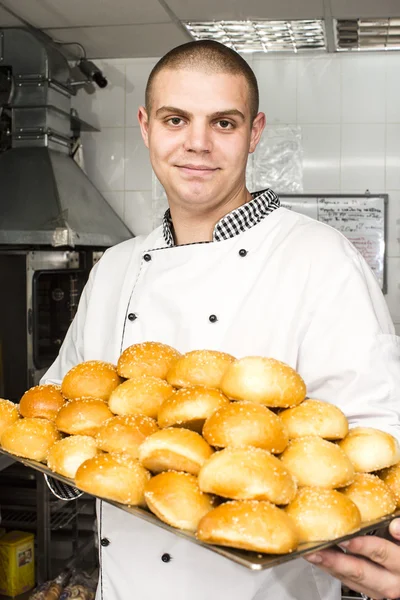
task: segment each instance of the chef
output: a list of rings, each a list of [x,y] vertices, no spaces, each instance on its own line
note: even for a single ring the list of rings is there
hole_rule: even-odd
[[[278,196],[269,189],[251,195],[245,186],[247,156],[255,150],[265,125],[265,115],[258,111],[258,87],[253,71],[237,53],[214,41],[190,42],[171,51],[155,65],[148,82],[145,107],[139,107],[138,118],[144,142],[149,150],[152,167],[167,193],[169,205],[163,224],[149,235],[137,237],[108,250],[93,270],[58,358],[45,376],[45,381],[59,381],[72,366],[82,361],[97,359],[116,363],[121,352],[132,344],[145,341],[160,341],[183,351],[205,348],[223,351],[237,356],[264,355],[284,361],[297,370],[305,380],[309,396],[336,403],[344,412],[352,425],[374,426],[399,436],[400,348],[381,290],[364,260],[343,235],[326,225],[280,207]],[[340,581],[375,598],[400,596],[400,550],[394,542],[371,536],[353,540],[347,548],[360,554],[360,558],[329,550],[261,572],[251,571],[171,533],[100,501],[98,505],[101,571],[96,600],[339,600]],[[393,521],[393,538],[400,538]]]

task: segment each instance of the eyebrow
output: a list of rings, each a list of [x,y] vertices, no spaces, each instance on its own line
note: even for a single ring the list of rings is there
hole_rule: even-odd
[[[209,118],[215,119],[216,118],[222,118],[230,116],[234,116],[238,117],[243,121],[245,121],[245,117],[243,113],[236,109],[226,109],[228,110],[218,111],[206,116]],[[192,114],[182,109],[176,107],[170,106],[163,106],[156,111],[156,116],[158,117],[165,113],[171,113],[182,116],[186,118],[191,118]]]

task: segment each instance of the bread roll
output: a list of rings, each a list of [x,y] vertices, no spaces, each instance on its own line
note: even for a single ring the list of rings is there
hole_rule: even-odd
[[[62,407],[58,413],[55,422],[58,429],[65,433],[76,435],[84,435],[95,436],[101,424],[113,416],[105,401],[94,398],[86,398],[69,402]]]
[[[173,386],[178,388],[196,385],[201,385],[207,387],[216,388],[220,387],[221,380],[228,366],[235,360],[233,356],[222,352],[210,350],[195,350],[185,354],[173,364],[167,374],[167,381]]]
[[[213,508],[213,500],[211,496],[200,491],[196,477],[188,473],[169,471],[158,474],[150,479],[145,487],[145,498],[148,508],[164,522],[172,526],[183,530],[196,531],[200,519]]]
[[[107,401],[111,393],[122,381],[117,373],[116,368],[113,364],[97,360],[93,360],[80,363],[69,370],[62,381],[61,390],[63,395],[70,400],[73,400],[88,397],[98,398]]]
[[[281,554],[292,552],[298,547],[298,535],[294,523],[283,510],[266,501],[230,501],[222,504],[205,515],[200,521],[197,532],[198,539],[207,543],[237,548],[264,553]]]
[[[283,464],[293,475],[299,486],[330,488],[339,488],[347,485],[353,481],[354,475],[354,469],[347,455],[342,451],[340,447],[333,443],[316,436],[307,436],[309,437],[299,438],[290,441],[288,446],[281,456],[281,460]]]
[[[36,418],[19,419],[7,427],[3,432],[1,438],[1,445],[4,450],[17,456],[23,457],[41,462],[46,460],[49,449],[56,441],[60,439],[60,435],[53,422],[44,419]]]
[[[0,441],[3,432],[7,427],[19,419],[19,413],[16,405],[12,402],[8,400],[0,398]]]
[[[296,485],[294,479],[278,459],[265,450],[253,447],[235,448],[229,447],[212,455],[204,464],[199,473],[199,486],[202,491],[227,498],[239,500],[267,500],[275,504],[283,505],[289,503],[294,497],[296,493]]]
[[[56,385],[49,384],[47,385],[40,385],[30,388],[22,397],[20,401],[19,408],[20,414],[24,417],[34,417],[43,418],[54,421],[59,410],[67,402],[61,393],[61,387]]]
[[[348,456],[354,466],[356,472],[371,472],[392,466],[400,461],[400,447],[398,442],[392,435],[374,428],[364,427],[355,427],[349,431],[348,435],[338,444]]]
[[[137,377],[143,375],[148,375],[160,378],[165,379],[168,371],[172,365],[181,355],[179,352],[170,346],[156,342],[145,342],[132,345],[123,351],[118,361],[117,367],[117,371],[120,376],[128,379]]]
[[[379,471],[378,476],[388,485],[392,492],[396,500],[397,508],[400,508],[400,462],[391,467]]]
[[[328,489],[304,487],[299,489],[295,499],[284,509],[294,521],[298,532],[300,542],[314,542],[332,540],[348,534],[359,529],[361,522],[361,515],[356,505],[348,498],[338,491]]]
[[[378,476],[367,473],[357,473],[352,484],[340,491],[354,502],[360,511],[362,523],[382,518],[386,515],[390,514],[396,510],[396,499],[390,488]]]
[[[331,403],[312,399],[307,399],[298,406],[282,411],[279,415],[287,428],[290,439],[312,435],[321,437],[330,440],[336,440],[344,438],[348,432],[348,422],[346,417],[340,409]]]
[[[229,398],[237,400],[245,400],[271,407],[287,408],[298,405],[306,398],[306,385],[298,373],[288,365],[275,359],[255,356],[250,356],[235,361],[229,366],[224,375],[221,384],[221,389]]]
[[[92,495],[111,500],[127,505],[136,505],[145,506],[144,491],[146,485],[150,478],[150,473],[135,459],[127,455],[121,454],[100,454],[87,460],[76,470],[75,483],[78,488]]]
[[[96,442],[99,448],[110,453],[122,453],[127,454],[134,458],[138,458],[138,448],[147,436],[159,430],[156,421],[149,417],[142,415],[132,415],[130,416],[116,416],[109,419],[100,426],[96,436]]]
[[[197,475],[201,467],[204,463],[211,455],[213,451],[206,441],[198,433],[182,428],[168,428],[159,431],[147,437],[143,443],[139,446],[139,460],[146,468],[155,473],[167,470],[184,471],[192,474]]]
[[[219,409],[208,418],[203,429],[203,436],[210,445],[221,448],[229,446],[253,446],[262,448],[274,453],[282,453],[288,443],[288,434],[285,426],[279,417],[266,407],[255,403],[243,402],[233,402]]]
[[[173,392],[173,388],[166,381],[152,376],[142,375],[142,376],[130,379],[126,381],[116,388],[112,393],[109,400],[109,406],[113,413],[120,415],[127,415],[142,414],[156,419],[161,405]]]
[[[79,466],[86,460],[95,456],[99,453],[94,437],[81,435],[75,436],[69,436],[54,443],[49,450],[47,458],[47,465],[51,470],[64,476],[65,477],[73,479]]]
[[[168,399],[163,402],[158,413],[158,423],[161,428],[178,425],[201,433],[205,420],[219,408],[230,403],[224,394],[217,389],[200,386],[192,386],[194,387],[180,389],[173,393]]]

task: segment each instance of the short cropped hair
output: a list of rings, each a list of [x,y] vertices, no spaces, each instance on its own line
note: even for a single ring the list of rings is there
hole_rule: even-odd
[[[246,80],[249,92],[249,103],[252,122],[258,113],[259,101],[259,93],[257,81],[254,72],[248,64],[238,53],[224,45],[216,41],[210,40],[200,40],[183,44],[173,49],[160,59],[154,67],[151,72],[147,83],[145,95],[145,103],[146,109],[149,115],[151,110],[152,90],[155,78],[163,69],[177,69],[200,70],[211,73],[224,73],[236,75],[242,75]]]

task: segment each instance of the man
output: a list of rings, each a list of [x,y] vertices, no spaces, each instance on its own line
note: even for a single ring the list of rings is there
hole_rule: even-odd
[[[84,360],[99,359],[116,363],[121,351],[133,343],[160,340],[183,352],[203,348],[222,350],[238,357],[257,354],[277,358],[295,367],[306,381],[309,396],[333,402],[343,410],[352,424],[372,425],[399,436],[400,346],[376,280],[359,254],[340,233],[320,223],[279,207],[279,200],[270,189],[252,196],[244,186],[247,155],[255,150],[265,124],[265,115],[258,112],[258,91],[254,73],[239,55],[214,41],[188,43],[169,52],[152,70],[146,92],[146,106],[139,109],[138,117],[144,141],[148,147],[153,168],[166,191],[170,208],[162,226],[146,237],[139,237],[108,250],[93,270],[78,311],[58,357],[45,379],[59,381],[72,366]],[[261,573],[252,572],[162,529],[131,516],[107,503],[98,503],[101,573],[96,600],[339,600],[341,579],[349,586],[378,598],[400,596],[400,550],[393,542],[371,537],[352,540],[347,548],[371,560],[329,550],[305,560],[297,560]]]

